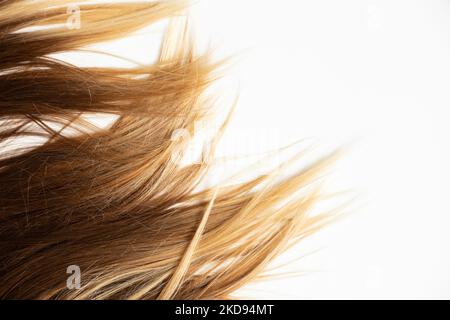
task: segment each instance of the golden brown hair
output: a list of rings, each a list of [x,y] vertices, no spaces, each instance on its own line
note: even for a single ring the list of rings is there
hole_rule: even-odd
[[[156,21],[181,15],[186,3],[179,1],[108,3],[77,2],[82,14],[82,28],[67,28],[67,0],[48,1],[2,0],[0,6],[0,150],[0,299],[183,299],[228,298],[237,289],[256,277],[274,257],[318,228],[328,219],[327,215],[308,215],[319,194],[308,188],[331,158],[322,159],[279,182],[276,173],[261,176],[243,183],[198,189],[209,169],[208,163],[180,165],[171,156],[186,145],[171,139],[173,131],[182,128],[192,132],[195,121],[208,119],[212,105],[204,90],[219,77],[221,63],[212,61],[208,54],[196,54],[186,28],[168,27],[157,62],[150,65],[123,68],[78,67],[49,56],[56,53],[79,50],[89,45],[122,37]],[[78,265],[82,272],[81,288],[73,290],[66,287],[66,268],[71,265]],[[96,127],[84,117],[91,113],[115,115],[113,123],[105,128]],[[226,120],[213,142],[213,147],[226,124]]]

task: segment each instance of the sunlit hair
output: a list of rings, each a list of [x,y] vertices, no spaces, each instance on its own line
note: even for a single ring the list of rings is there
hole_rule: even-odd
[[[333,157],[324,158],[281,181],[276,173],[263,175],[243,183],[215,186],[198,190],[209,169],[208,163],[181,165],[171,157],[180,147],[180,141],[171,140],[173,131],[182,128],[192,132],[195,121],[205,120],[213,105],[204,92],[220,75],[221,62],[213,61],[209,54],[195,54],[187,26],[178,27],[173,23],[166,32],[157,61],[147,66],[138,65],[132,68],[79,67],[49,56],[57,53],[73,51],[101,42],[118,39],[157,21],[180,16],[184,11],[186,3],[178,1],[117,3],[78,1],[82,22],[81,28],[67,28],[69,2],[65,0],[48,1],[1,0],[0,8],[0,299],[212,299],[229,298],[239,288],[258,277],[271,260],[328,221],[330,215],[309,215],[319,196],[317,190],[309,187]],[[66,287],[67,269],[71,265],[79,266],[82,272],[81,288],[73,290]],[[97,113],[114,115],[114,122],[108,127],[97,127],[84,116]],[[217,139],[227,124],[227,119],[217,133]]]

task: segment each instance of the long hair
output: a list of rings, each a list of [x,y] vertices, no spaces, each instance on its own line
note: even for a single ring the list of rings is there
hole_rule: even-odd
[[[222,62],[213,60],[207,53],[196,53],[186,24],[171,24],[164,36],[158,58],[154,63],[126,68],[80,67],[57,59],[53,54],[81,50],[89,45],[121,38],[152,23],[181,16],[187,4],[182,1],[130,2],[122,3],[77,1],[76,6],[81,12],[81,28],[68,28],[66,24],[70,11],[66,0],[49,1],[1,0],[0,8],[0,299],[228,299],[233,292],[258,276],[273,258],[326,223],[330,215],[311,215],[310,211],[320,194],[317,190],[308,188],[333,157],[325,157],[282,180],[277,179],[277,173],[262,175],[244,182],[198,189],[210,168],[207,162],[182,165],[172,158],[187,145],[172,138],[172,133],[180,128],[191,132],[196,121],[207,120],[214,105],[206,93],[209,86],[220,77]],[[80,288],[72,289],[66,285],[68,266],[77,266],[81,271]],[[95,126],[86,116],[91,114],[111,115],[114,120],[106,127]],[[211,143],[215,146],[227,123],[227,118]],[[214,147],[207,156],[213,157]]]

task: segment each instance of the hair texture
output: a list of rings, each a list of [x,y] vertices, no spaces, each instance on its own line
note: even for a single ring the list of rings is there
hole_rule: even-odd
[[[173,131],[182,128],[192,132],[195,121],[207,120],[213,107],[212,99],[205,92],[212,83],[220,77],[222,62],[214,61],[208,53],[196,54],[186,23],[180,27],[175,23],[170,24],[165,34],[158,59],[149,65],[137,65],[131,68],[78,67],[53,57],[57,53],[85,50],[86,46],[121,38],[133,32],[163,19],[176,19],[183,14],[186,4],[180,1],[128,2],[77,2],[82,14],[82,28],[69,30],[66,25],[68,0],[0,0],[0,299],[226,299],[245,284],[257,278],[272,259],[329,221],[329,214],[311,215],[310,211],[321,193],[309,187],[333,157],[325,157],[280,181],[278,171],[239,183],[199,188],[210,168],[208,163],[180,165],[171,156],[186,147],[185,143],[171,139]],[[72,290],[66,287],[67,269],[71,265],[79,266],[82,273],[81,289]],[[85,117],[91,114],[114,115],[111,126],[97,127]],[[215,146],[229,119],[227,118],[211,143]],[[213,158],[214,146],[207,155]]]

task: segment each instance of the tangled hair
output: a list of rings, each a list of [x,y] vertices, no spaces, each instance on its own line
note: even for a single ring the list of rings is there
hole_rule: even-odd
[[[249,281],[255,279],[273,258],[327,222],[329,215],[311,215],[310,210],[320,196],[316,189],[307,188],[321,173],[332,157],[326,157],[279,181],[276,173],[264,175],[239,183],[199,189],[209,169],[208,163],[180,165],[171,156],[186,147],[185,143],[171,139],[173,131],[182,128],[192,132],[195,121],[206,120],[213,104],[204,92],[220,75],[221,62],[214,62],[209,54],[196,54],[185,24],[180,29],[173,23],[166,31],[158,59],[150,65],[137,65],[131,68],[79,67],[50,56],[59,53],[81,50],[89,45],[120,38],[160,20],[180,16],[187,5],[181,1],[127,2],[77,2],[82,14],[82,28],[67,28],[67,0],[0,0],[0,299],[225,299]],[[82,272],[81,288],[73,290],[66,286],[67,266],[78,265]],[[112,124],[105,127],[96,126],[86,118],[90,114],[104,114],[114,116]],[[214,147],[228,120],[225,121],[212,142]],[[211,147],[208,157],[215,151]]]

